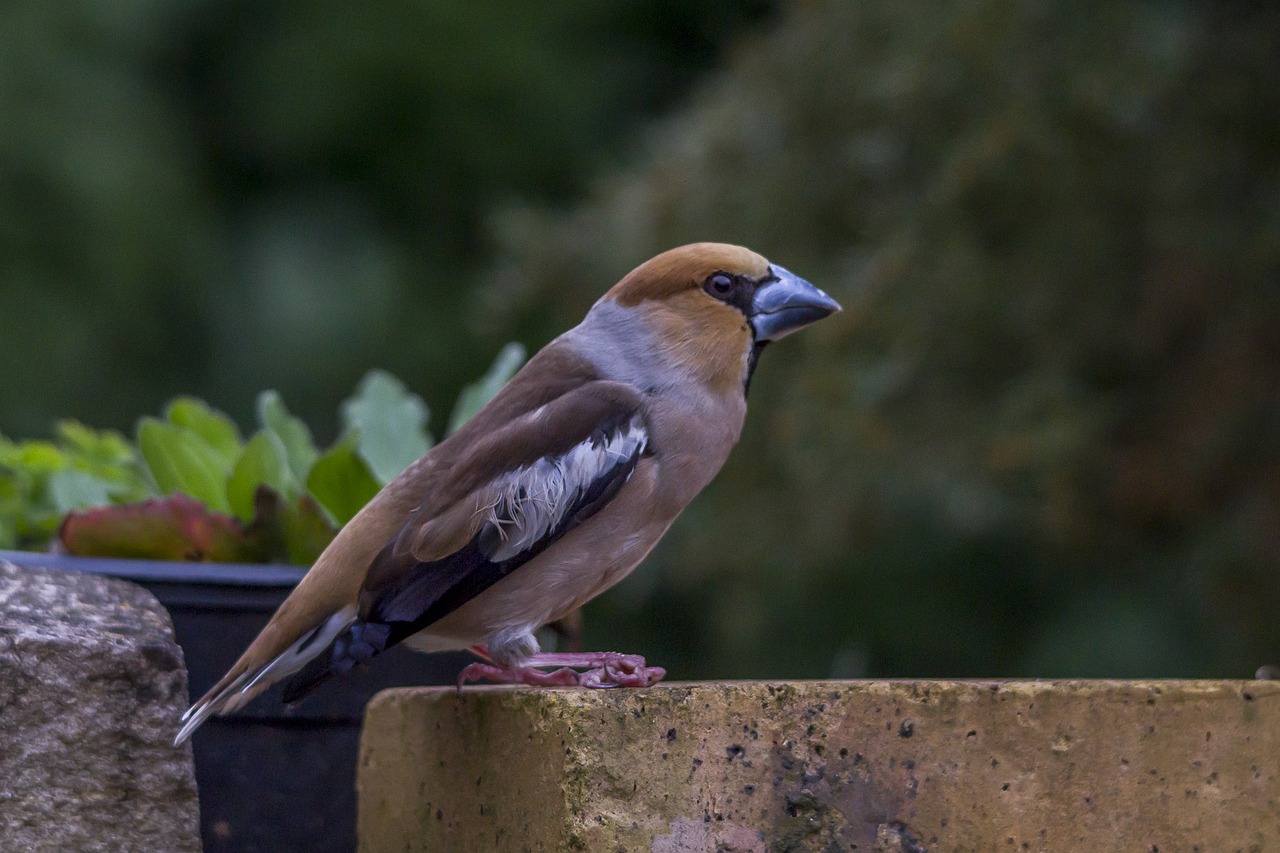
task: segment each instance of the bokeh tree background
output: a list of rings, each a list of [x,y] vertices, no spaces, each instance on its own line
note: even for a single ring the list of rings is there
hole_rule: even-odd
[[[1245,676],[1280,655],[1280,10],[1269,4],[1207,0],[851,0],[496,3],[193,0],[55,4],[16,0],[0,37],[0,433],[44,436],[58,416],[122,430],[178,393],[197,393],[247,423],[257,390],[276,387],[323,438],[338,402],[369,367],[389,368],[441,412],[507,339],[535,348],[578,319],[594,298],[636,263],[669,246],[704,238],[745,243],[816,282],[845,303],[846,312],[769,350],[754,383],[746,434],[726,469],[633,578],[587,608],[587,644],[644,652],[680,677],[959,676]]]

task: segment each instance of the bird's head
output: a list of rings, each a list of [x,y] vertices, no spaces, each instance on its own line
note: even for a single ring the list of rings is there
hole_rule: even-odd
[[[841,309],[838,303],[812,284],[743,247],[716,243],[696,243],[669,250],[640,265],[610,290],[602,299],[640,313],[653,331],[657,343],[676,364],[721,393],[745,388],[760,350],[767,344]]]

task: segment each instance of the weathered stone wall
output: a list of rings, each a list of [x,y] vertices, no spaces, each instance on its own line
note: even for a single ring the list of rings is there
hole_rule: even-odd
[[[1257,851],[1280,850],[1280,682],[844,682],[672,684],[641,691],[528,690],[503,688],[395,690],[378,695],[367,712],[359,775],[361,851],[387,851],[734,851]]]
[[[188,696],[182,652],[174,640],[168,614],[150,594],[132,583],[99,577],[28,569],[0,562],[0,851],[199,851],[198,804],[190,748],[170,745]]]

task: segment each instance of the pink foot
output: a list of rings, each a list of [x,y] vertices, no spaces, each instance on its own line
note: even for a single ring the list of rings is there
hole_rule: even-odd
[[[547,672],[527,667],[510,669],[487,663],[475,663],[463,668],[458,677],[457,686],[459,691],[467,681],[485,680],[498,683],[520,683],[536,686],[576,686],[579,682],[579,674],[572,669],[562,668],[551,672]]]
[[[580,674],[578,682],[579,686],[595,688],[629,687],[648,687],[665,677],[665,669],[657,666],[647,666],[644,656],[623,654],[615,652],[596,652],[592,653],[544,653],[535,655],[525,663],[530,666],[561,666],[587,670]]]
[[[590,688],[631,687],[636,688],[651,686],[664,678],[666,673],[662,667],[648,666],[643,656],[622,654],[614,652],[590,653],[541,653],[528,658],[523,667],[511,669],[485,663],[471,664],[460,673],[458,681],[459,689],[466,681],[480,679],[503,683],[520,683],[538,686],[578,686]],[[542,672],[538,667],[558,667],[553,672]]]

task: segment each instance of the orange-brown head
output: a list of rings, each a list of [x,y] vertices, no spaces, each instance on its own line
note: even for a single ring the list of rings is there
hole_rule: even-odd
[[[821,290],[744,247],[715,243],[696,243],[669,250],[640,265],[610,290],[602,299],[643,313],[660,344],[677,364],[718,392],[727,393],[746,386],[760,349],[769,342],[841,309],[839,305]]]

